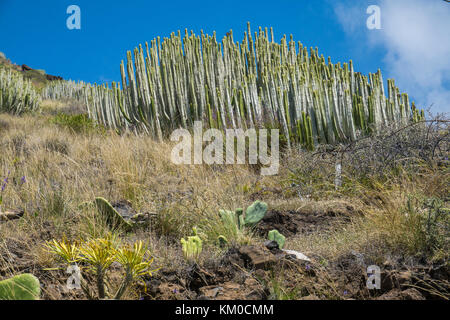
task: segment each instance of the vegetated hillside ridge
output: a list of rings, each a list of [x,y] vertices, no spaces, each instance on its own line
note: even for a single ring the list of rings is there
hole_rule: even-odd
[[[0,267],[0,299],[309,299],[449,299],[450,206],[449,173],[449,119],[437,118],[427,119],[392,87],[387,97],[381,96],[381,74],[370,76],[370,83],[347,68],[325,63],[315,53],[294,56],[292,47],[270,41],[267,30],[254,38],[247,35],[243,51],[235,51],[228,35],[221,47],[213,37],[186,36],[185,54],[179,51],[181,38],[174,35],[158,48],[149,47],[149,58],[160,57],[159,64],[143,62],[143,50],[135,51],[135,60],[128,58],[124,89],[65,81],[52,82],[39,93],[17,70],[0,71]],[[177,126],[189,127],[196,118],[220,130],[230,126],[249,128],[262,126],[281,128],[285,135],[279,174],[261,177],[258,165],[175,165],[170,158],[173,143],[158,140],[158,122],[162,132]],[[81,267],[83,281],[79,290],[67,286],[67,267],[75,263]],[[368,266],[380,267],[381,289],[367,287]],[[202,92],[195,89],[202,80],[205,84],[205,114],[200,112]],[[258,79],[274,81],[266,90],[253,89]],[[205,58],[199,59],[198,40],[205,40]],[[359,81],[352,96],[353,75]],[[240,77],[244,82],[240,85],[229,81]],[[165,119],[157,122],[157,110]],[[339,133],[347,138],[338,141]],[[239,58],[249,62],[239,64]]]
[[[111,87],[106,86],[77,84],[71,91],[69,83],[54,83],[45,89],[45,98],[59,98],[69,91],[87,105],[89,117],[105,126],[118,130],[129,130],[146,133],[160,140],[179,127],[192,128],[194,121],[202,121],[205,128],[280,128],[283,143],[288,147],[298,144],[311,151],[319,144],[332,144],[351,141],[376,131],[378,127],[394,123],[417,122],[424,118],[424,113],[411,103],[407,94],[400,92],[391,78],[385,88],[381,71],[366,76],[354,71],[352,62],[335,64],[319,55],[318,49],[308,49],[299,42],[283,37],[280,43],[275,42],[272,29],[261,29],[253,35],[249,24],[242,43],[234,41],[233,32],[228,33],[220,43],[215,35],[185,33],[183,38],[180,31],[163,39],[159,37],[127,54],[127,62],[121,64],[121,84],[113,82]]]

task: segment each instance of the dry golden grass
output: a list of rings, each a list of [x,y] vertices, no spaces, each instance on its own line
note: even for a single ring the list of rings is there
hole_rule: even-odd
[[[220,250],[213,243],[222,231],[218,210],[245,207],[257,199],[266,201],[273,210],[305,212],[344,211],[348,203],[365,215],[355,214],[349,223],[327,232],[309,235],[300,235],[288,241],[286,247],[330,260],[352,250],[360,252],[371,248],[374,259],[382,259],[387,250],[408,250],[412,254],[420,250],[420,241],[413,232],[418,222],[405,218],[404,208],[410,194],[444,197],[448,192],[449,172],[431,168],[413,179],[393,180],[379,186],[378,190],[361,185],[347,194],[328,188],[326,192],[310,190],[314,197],[301,200],[292,184],[292,169],[301,164],[303,154],[284,157],[278,176],[261,177],[253,168],[246,166],[175,165],[170,161],[171,143],[158,143],[146,136],[118,135],[113,132],[94,129],[79,133],[51,122],[51,118],[60,111],[67,111],[65,103],[44,101],[43,113],[18,117],[0,114],[0,177],[2,181],[9,173],[9,182],[3,193],[3,209],[25,210],[22,220],[0,223],[0,276],[6,276],[25,271],[41,273],[54,264],[53,258],[43,248],[44,241],[65,236],[73,239],[99,237],[111,232],[93,206],[81,205],[100,196],[112,201],[128,200],[137,212],[152,212],[157,214],[157,220],[151,227],[120,236],[129,241],[143,240],[150,246],[156,265],[175,269],[184,263],[178,239],[191,234],[192,227],[199,226],[207,245],[200,261],[220,254]],[[249,234],[239,239],[231,239],[243,243],[261,241],[256,236]],[[323,170],[329,185],[333,184],[332,165]],[[46,298],[58,298],[57,294],[48,288]],[[316,190],[322,190],[324,181]],[[320,196],[322,200],[312,200]],[[46,272],[42,277],[50,277]]]

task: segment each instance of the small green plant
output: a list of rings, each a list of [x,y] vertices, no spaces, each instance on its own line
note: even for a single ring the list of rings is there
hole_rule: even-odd
[[[255,201],[252,205],[247,208],[244,220],[244,226],[249,227],[253,227],[263,219],[266,213],[268,208],[267,204],[258,200],[259,201]]]
[[[22,274],[6,280],[0,281],[0,300],[38,300],[41,292],[39,280],[35,276],[31,274]]]
[[[97,130],[101,131],[102,127],[98,125],[91,119],[85,114],[71,115],[60,113],[52,118],[50,121],[51,123],[67,128],[72,131],[76,133],[86,133],[91,132]]]
[[[267,211],[268,207],[266,203],[259,201],[255,201],[252,205],[248,207],[244,217],[243,213],[243,209],[239,208],[234,211],[224,210],[219,210],[219,214],[224,224],[234,224],[237,228],[241,230],[245,227],[249,228],[253,227],[263,219]]]
[[[127,244],[120,246],[116,238],[109,234],[107,237],[86,241],[70,242],[65,239],[60,241],[54,240],[47,242],[46,246],[49,251],[59,257],[67,266],[81,264],[86,272],[94,274],[97,282],[97,297],[92,293],[84,279],[80,279],[80,283],[81,287],[89,299],[100,299],[111,298],[116,300],[120,299],[129,287],[135,282],[145,275],[149,275],[158,270],[151,270],[151,266],[153,262],[147,249],[140,240],[132,245]],[[125,271],[124,277],[119,287],[114,294],[107,292],[106,287],[106,275],[114,261],[121,264]]]
[[[121,298],[131,284],[143,276],[147,274],[152,275],[150,274],[156,270],[149,271],[152,263],[153,263],[153,258],[149,259],[146,259],[147,252],[147,248],[143,245],[142,241],[137,241],[133,246],[127,245],[123,247],[116,250],[116,260],[124,267],[125,271],[125,277],[114,298],[117,300]]]
[[[272,241],[275,241],[278,245],[279,249],[282,249],[284,246],[286,237],[280,233],[276,230],[273,230],[268,233],[268,239]]]
[[[226,230],[229,234],[238,239],[238,235],[243,233],[245,229],[250,229],[253,227],[263,219],[267,211],[268,207],[266,203],[260,201],[256,201],[247,208],[244,215],[244,210],[241,208],[239,208],[234,211],[226,210],[219,210],[219,215]],[[220,235],[217,239],[220,245],[222,246],[227,243],[228,243],[228,239],[224,235]]]
[[[197,261],[202,251],[202,241],[198,235],[197,230],[194,226],[193,231],[194,236],[189,236],[186,241],[183,237],[181,240],[182,247],[184,258],[189,262],[193,262]]]

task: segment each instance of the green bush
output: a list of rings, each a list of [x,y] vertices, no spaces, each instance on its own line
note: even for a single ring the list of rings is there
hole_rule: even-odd
[[[69,115],[60,113],[52,118],[50,122],[66,128],[76,133],[86,133],[98,130],[102,131],[105,128],[97,124],[85,114],[73,115]]]

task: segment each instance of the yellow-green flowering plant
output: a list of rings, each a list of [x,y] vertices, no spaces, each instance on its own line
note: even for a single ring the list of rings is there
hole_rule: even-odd
[[[153,272],[158,271],[150,269],[153,261],[147,248],[142,241],[138,241],[131,245],[130,244],[120,245],[119,241],[114,237],[110,235],[104,238],[94,239],[86,241],[69,242],[66,238],[60,241],[54,240],[47,242],[46,247],[49,251],[57,256],[69,266],[81,264],[85,272],[93,273],[97,281],[97,298],[91,292],[85,280],[80,279],[80,285],[83,290],[89,299],[104,299],[108,298],[115,299],[121,299],[123,295],[131,285],[145,275],[152,276]],[[106,289],[106,275],[114,261],[118,263],[125,269],[125,275],[121,284],[114,294],[109,294]]]

